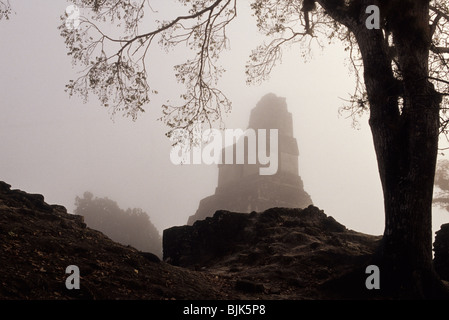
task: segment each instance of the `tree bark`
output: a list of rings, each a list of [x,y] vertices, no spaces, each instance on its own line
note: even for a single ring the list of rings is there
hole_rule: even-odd
[[[440,96],[429,81],[428,58],[431,42],[429,22],[429,0],[354,0],[347,4],[330,0],[316,0],[332,18],[344,25],[354,34],[361,53],[364,69],[364,79],[370,107],[370,123],[383,192],[385,215],[385,227],[382,244],[373,262],[379,266],[381,275],[381,291],[390,296],[400,298],[419,298],[448,297],[447,291],[434,271],[432,263],[432,226],[431,222],[433,187],[438,148]],[[367,16],[365,11],[368,5],[376,5],[380,7],[383,26],[379,29],[367,29],[365,23]],[[400,75],[393,73],[391,50],[385,38],[384,30],[393,35],[393,44]]]
[[[424,298],[439,296],[443,291],[432,265],[432,228],[431,219],[434,178],[438,147],[439,125],[439,105],[441,101],[438,94],[428,79],[428,56],[430,44],[428,0],[410,2],[406,12],[396,12],[396,19],[392,27],[398,62],[402,73],[400,80],[395,78],[383,35],[382,30],[369,30],[360,25],[353,30],[360,48],[364,65],[364,78],[370,105],[370,123],[383,191],[385,212],[385,229],[378,262],[381,271],[382,287],[389,294],[399,297]],[[402,109],[399,100],[401,96],[403,100]]]

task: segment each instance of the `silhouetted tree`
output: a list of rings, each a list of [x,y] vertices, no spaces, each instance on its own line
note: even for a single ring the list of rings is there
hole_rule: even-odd
[[[75,202],[76,207],[75,214],[84,216],[86,224],[91,228],[101,231],[113,240],[125,245],[130,245],[141,251],[149,252],[162,256],[161,239],[159,232],[151,222],[146,212],[139,208],[121,210],[117,203],[107,198],[94,198],[92,193],[86,191],[82,198],[76,197]]]
[[[385,228],[379,263],[383,279],[383,288],[420,297],[431,296],[442,289],[432,265],[432,233],[431,222],[432,200],[439,133],[446,130],[445,107],[448,81],[447,46],[449,13],[447,1],[411,0],[297,0],[252,0],[251,6],[257,19],[257,27],[273,40],[253,50],[247,68],[248,82],[256,82],[264,79],[282,56],[282,49],[287,44],[298,43],[308,50],[311,40],[321,44],[329,39],[339,39],[345,44],[351,58],[351,66],[357,77],[356,88],[348,108],[356,112],[369,110],[373,139],[383,191],[385,212]],[[104,105],[134,117],[143,110],[152,90],[147,80],[146,57],[152,44],[158,42],[165,49],[181,43],[191,48],[194,57],[175,67],[177,80],[186,86],[186,92],[181,95],[184,101],[180,106],[164,105],[164,119],[171,128],[191,128],[196,121],[207,122],[220,119],[223,111],[230,110],[230,101],[215,85],[223,70],[216,64],[221,52],[228,47],[227,28],[237,14],[237,0],[178,0],[189,8],[187,13],[167,21],[157,22],[155,29],[142,24],[145,11],[149,9],[147,1],[85,0],[72,0],[87,13],[79,28],[72,32],[61,26],[61,32],[74,63],[83,65],[84,74],[67,85],[70,94],[78,93],[87,98],[89,93],[97,94]],[[379,28],[368,28],[366,22],[370,15],[367,10],[372,4],[380,7]],[[99,28],[104,20],[124,26],[118,38],[107,34]]]

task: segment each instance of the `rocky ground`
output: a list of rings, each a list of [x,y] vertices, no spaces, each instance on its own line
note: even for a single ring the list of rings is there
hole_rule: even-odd
[[[366,298],[372,298],[365,286],[365,268],[370,262],[370,258],[380,240],[379,236],[368,235],[349,230],[317,208],[312,206],[302,210],[294,209],[273,208],[261,213],[242,214],[219,211],[211,218],[196,222],[193,226],[174,227],[164,231],[164,261],[160,261],[156,256],[114,242],[100,232],[86,227],[81,216],[69,214],[64,207],[46,204],[43,196],[12,189],[8,184],[0,181],[0,300],[59,300],[63,299],[138,300],[211,300],[264,299],[268,300]],[[66,288],[66,268],[70,265],[77,265],[80,271],[80,290],[70,290]]]
[[[17,190],[10,190],[10,186],[0,182],[0,299],[7,299],[218,299],[225,298],[226,294],[221,289],[221,281],[210,274],[190,271],[161,262],[156,256],[114,242],[100,232],[86,227],[81,216],[68,214],[64,207],[48,205],[44,201],[43,196],[30,194]],[[69,265],[75,265],[79,267],[81,277],[80,282],[80,290],[67,290],[65,283],[68,276],[65,271]]]
[[[345,287],[337,288],[332,281],[357,269],[364,269],[358,279],[353,280],[351,286],[358,286],[357,295],[364,293],[368,294],[365,284],[366,276],[364,270],[368,265],[381,237],[364,234],[349,230],[314,206],[304,209],[273,208],[261,213],[242,214],[223,211],[219,211],[211,218],[196,222],[193,226],[174,227],[164,231],[164,259],[172,264],[208,273],[233,282],[238,291],[237,298],[278,299],[321,299],[350,297]]]

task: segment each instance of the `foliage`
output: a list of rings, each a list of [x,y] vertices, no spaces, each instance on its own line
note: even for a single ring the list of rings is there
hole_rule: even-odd
[[[177,79],[187,90],[179,95],[183,103],[175,105],[169,101],[163,105],[163,118],[170,130],[167,134],[170,138],[176,128],[186,129],[191,133],[196,122],[211,124],[215,121],[221,121],[223,113],[230,112],[231,102],[217,86],[217,82],[224,71],[217,63],[221,52],[229,47],[226,28],[237,16],[237,0],[177,0],[188,10],[186,14],[164,21],[153,21],[156,26],[151,29],[144,13],[153,10],[147,0],[134,1],[128,0],[72,0],[82,11],[90,14],[82,17],[80,27],[71,31],[64,27],[65,16],[61,17],[63,22],[59,29],[75,65],[81,65],[81,76],[66,85],[70,95],[77,94],[87,100],[90,93],[98,96],[103,106],[112,108],[113,114],[119,112],[136,119],[150,100],[150,95],[158,93],[148,81],[147,58],[152,45],[156,42],[166,50],[181,44],[187,46],[194,56],[174,67]],[[363,65],[352,25],[364,25],[367,15],[358,16],[361,11],[361,0],[327,1],[252,0],[251,5],[259,30],[267,36],[268,42],[255,48],[249,58],[246,71],[248,83],[255,84],[267,79],[271,71],[282,59],[282,53],[286,45],[299,44],[302,58],[307,58],[313,43],[323,47],[328,42],[339,40],[343,42],[349,55],[349,65],[356,78],[355,89],[342,111],[349,111],[353,116],[361,114],[370,109],[362,77]],[[445,79],[449,71],[447,61],[449,51],[447,47],[449,12],[447,1],[432,1],[429,23],[431,30],[432,42],[429,60],[429,78],[444,99],[441,110],[441,132],[448,133],[447,103],[448,83]],[[402,8],[392,8],[399,5],[408,6],[407,2],[388,5],[372,0],[370,4],[381,4],[382,17],[381,25],[383,41],[396,79],[401,82],[403,71],[399,65],[391,27],[397,17],[389,12],[398,12]],[[404,99],[399,92],[394,92],[398,97],[398,108],[402,111]],[[116,28],[106,34],[105,23]],[[311,2],[317,2],[316,6],[306,5]]]
[[[158,231],[151,222],[146,212],[139,208],[130,209],[124,210],[120,208],[116,202],[107,198],[94,198],[92,193],[86,191],[82,198],[76,197],[75,202],[76,207],[75,214],[84,216],[86,224],[91,228],[96,229],[104,233],[113,240],[125,245],[130,245],[141,251],[150,252],[160,256],[162,251],[161,246],[161,238]]]
[[[179,96],[183,102],[177,107],[169,102],[163,106],[163,119],[170,128],[183,128],[191,131],[194,122],[210,123],[221,119],[221,115],[230,110],[231,104],[222,91],[215,86],[224,69],[216,65],[216,61],[223,50],[227,48],[228,42],[226,27],[236,17],[236,1],[226,1],[180,0],[181,4],[191,6],[187,15],[178,17],[168,21],[155,21],[156,28],[140,33],[146,10],[152,10],[148,1],[122,1],[106,0],[101,2],[89,0],[73,0],[72,2],[82,10],[92,13],[89,17],[81,17],[79,27],[72,30],[65,28],[64,22],[67,17],[63,16],[60,29],[74,65],[82,65],[83,71],[80,77],[69,82],[67,89],[70,95],[77,94],[87,100],[89,93],[97,94],[103,106],[112,108],[114,114],[119,111],[135,119],[139,113],[144,112],[144,105],[150,101],[150,94],[157,94],[157,90],[153,89],[148,82],[148,74],[146,59],[151,46],[156,42],[166,50],[183,43],[194,52],[194,56],[185,62],[174,67],[177,80],[186,86],[186,91]],[[100,28],[100,24],[106,22],[114,24],[122,35],[117,37],[107,34]]]
[[[9,0],[2,0],[4,1],[0,1],[0,20],[4,19],[9,20],[11,13],[12,15],[12,9]]]

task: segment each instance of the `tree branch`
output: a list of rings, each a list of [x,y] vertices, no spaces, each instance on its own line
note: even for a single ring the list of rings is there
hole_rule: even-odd
[[[433,52],[438,54],[445,53],[449,53],[449,48],[445,47],[438,46],[438,47],[433,44],[431,44],[430,49]]]
[[[356,17],[349,13],[348,9],[349,5],[345,5],[345,1],[329,0],[316,0],[325,11],[330,16],[336,21],[347,27],[348,29],[353,30],[356,23]]]
[[[10,15],[12,14],[12,9],[9,0],[6,0],[6,2],[4,1],[0,1],[0,20],[4,18],[7,20],[8,20]]]
[[[208,12],[212,12],[220,3],[224,1],[225,0],[216,0],[211,6],[207,7],[200,11],[194,14],[185,16],[180,16],[170,22],[155,30],[150,32],[135,36],[135,37],[127,41],[125,45],[120,49],[119,53],[124,50],[127,46],[138,40],[143,38],[147,38],[161,33],[171,28],[181,21],[184,20],[191,20],[201,16],[206,13]]]
[[[442,16],[440,18],[433,20],[438,22],[438,20],[442,17],[444,17],[448,22],[449,20],[449,14],[445,12],[441,11],[441,10],[434,6],[430,5],[429,8],[431,10],[437,14],[437,18],[438,16]],[[433,24],[435,24],[434,22]]]

